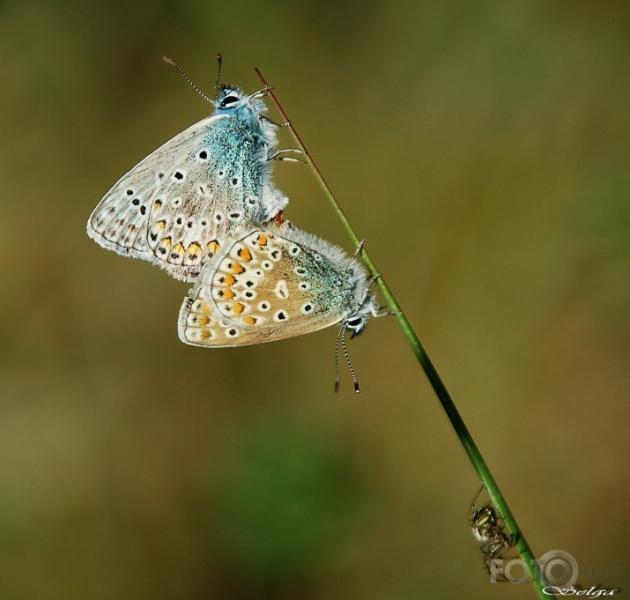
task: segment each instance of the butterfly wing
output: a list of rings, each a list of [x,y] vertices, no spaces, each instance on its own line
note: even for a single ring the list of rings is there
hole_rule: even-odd
[[[237,241],[205,265],[201,276],[181,307],[178,328],[180,339],[187,344],[209,347],[239,346],[261,343],[293,337],[319,330],[341,321],[347,314],[347,297],[342,294],[335,294],[326,288],[330,273],[335,271],[335,266],[316,250],[268,231],[256,230]]]
[[[87,228],[88,235],[103,247],[115,251],[120,254],[149,259],[152,253],[148,245],[147,234],[151,203],[155,191],[161,184],[159,175],[166,172],[174,155],[182,153],[182,146],[187,146],[191,140],[197,139],[204,130],[211,125],[214,118],[210,117],[193,125],[167,142],[144,159],[117,181],[98,204],[88,219]]]
[[[289,201],[267,182],[263,143],[236,143],[224,121],[230,117],[220,115],[206,118],[177,135],[144,159],[117,182],[96,207],[88,221],[87,233],[103,247],[128,256],[144,259],[159,265],[175,278],[190,281],[197,277],[204,262],[215,254],[227,237],[240,233],[265,219],[274,217]]]

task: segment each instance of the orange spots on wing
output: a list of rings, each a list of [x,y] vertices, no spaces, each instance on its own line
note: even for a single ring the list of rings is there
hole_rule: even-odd
[[[161,240],[159,244],[159,248],[166,250],[172,245],[172,241],[170,237],[166,237]]]
[[[247,325],[255,325],[257,321],[257,320],[255,317],[251,316],[247,316],[242,319],[242,322]]]
[[[196,301],[191,310],[195,313],[198,313],[198,316],[195,317],[195,325],[198,325],[200,320],[204,318],[201,314],[202,313],[207,315],[211,313],[209,304],[205,303],[201,301]],[[208,318],[208,322],[210,322],[211,318]]]
[[[221,296],[226,299],[231,299],[235,297],[235,295],[234,291],[230,288],[225,288],[227,289],[223,290]]]
[[[157,221],[155,225],[158,230],[164,230],[166,226],[166,220],[162,220],[164,219]]]
[[[236,314],[240,314],[244,311],[245,307],[244,303],[238,302],[237,302],[233,304],[232,309],[233,313]]]
[[[277,213],[273,219],[273,222],[277,225],[282,225],[285,221],[285,219],[283,215],[283,211],[281,211]]]
[[[209,242],[208,241],[207,248],[213,256],[216,252],[217,252],[220,247],[220,245],[217,240],[213,240]]]
[[[207,329],[202,329],[199,334],[201,339],[203,340],[207,340],[213,337],[213,333],[211,330]]]
[[[202,315],[198,317],[196,321],[198,325],[204,327],[209,324],[210,320],[210,317],[206,315]]]
[[[259,234],[256,241],[257,241],[258,245],[262,247],[266,246],[268,242],[267,237],[263,233]]]
[[[218,280],[218,282],[227,286],[230,286],[234,284],[236,280],[234,276],[228,273],[229,274],[222,275]]]
[[[250,250],[246,247],[243,247],[238,250],[237,254],[239,258],[246,262],[247,262],[251,261],[252,257]]]
[[[229,269],[234,273],[237,274],[244,272],[244,267],[239,263],[235,261],[228,264],[227,267]]]
[[[179,241],[172,249],[171,253],[179,255],[183,254],[185,250],[183,246]]]

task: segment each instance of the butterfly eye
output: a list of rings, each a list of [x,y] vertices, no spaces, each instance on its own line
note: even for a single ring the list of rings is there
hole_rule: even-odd
[[[362,323],[362,319],[360,318],[355,318],[348,321],[347,320],[347,325],[352,328],[356,328],[357,327]]]
[[[238,97],[233,95],[229,95],[221,101],[220,106],[222,107],[226,107],[231,104],[238,102],[239,98]]]

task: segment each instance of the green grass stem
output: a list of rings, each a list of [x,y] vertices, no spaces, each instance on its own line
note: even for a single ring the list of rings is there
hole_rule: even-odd
[[[421,366],[465,451],[480,479],[487,490],[492,502],[505,522],[506,528],[516,541],[516,548],[519,553],[538,596],[542,600],[556,597],[543,592],[544,582],[542,582],[535,558],[529,546],[493,476],[442,380],[389,286],[364,247],[360,250],[360,256],[373,276],[379,275],[377,283],[389,310],[394,314],[402,333]],[[344,212],[292,122],[262,73],[256,68],[256,72],[261,81],[269,90],[269,96],[283,119],[299,147],[304,153],[306,159],[330,204],[355,247],[359,248],[361,241]]]

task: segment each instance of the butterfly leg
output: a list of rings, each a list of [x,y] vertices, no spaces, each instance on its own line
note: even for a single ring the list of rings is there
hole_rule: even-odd
[[[370,287],[381,278],[382,274],[379,272],[378,272],[375,274],[369,279],[368,284],[368,288]]]
[[[365,289],[363,298],[361,304],[362,304],[368,299],[369,295],[369,290],[372,285],[381,278],[381,274],[382,273],[378,272],[368,279],[367,285]],[[377,307],[372,303],[370,310],[372,316],[377,317],[401,314],[397,313],[381,312],[387,307]]]
[[[279,150],[267,156],[267,161],[275,160],[279,161],[300,162],[306,163],[306,160],[301,157],[305,154],[302,150],[295,148],[289,148],[285,149]],[[283,156],[283,154],[289,152],[293,152],[302,156],[299,158],[288,156]]]
[[[369,290],[373,283],[378,280],[381,276],[381,275],[380,271],[374,275],[368,280],[368,283],[365,289],[364,295],[361,303],[366,302],[364,301],[368,298],[369,292]],[[372,312],[373,316],[378,316],[378,313],[373,308]]]
[[[277,156],[273,156],[267,160],[272,160],[288,162],[295,162],[306,163],[306,161],[305,160],[292,157]]]
[[[381,306],[383,307],[379,307],[379,312],[376,313],[372,315],[375,318],[377,318],[389,316],[398,316],[402,315],[402,312],[398,311],[388,311],[386,306]]]
[[[379,306],[378,309],[372,309],[372,317],[378,318],[388,316],[399,316],[403,314],[402,311],[390,311],[387,306]],[[375,277],[372,278],[372,282],[377,280],[381,275],[379,272]]]
[[[360,241],[358,246],[354,253],[353,258],[357,258],[361,253],[362,252],[366,242],[365,238]]]
[[[248,99],[251,100],[261,97],[263,97],[269,94],[269,92],[273,90],[273,87],[269,86],[267,86],[250,95]]]
[[[290,125],[291,124],[287,121],[282,123],[278,123],[275,121],[264,115],[262,115],[258,118],[263,121],[270,124],[275,127],[280,128],[289,127]]]

